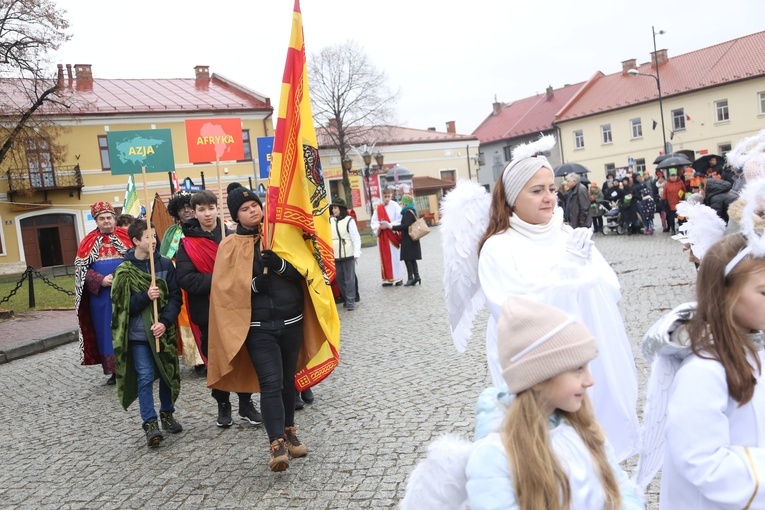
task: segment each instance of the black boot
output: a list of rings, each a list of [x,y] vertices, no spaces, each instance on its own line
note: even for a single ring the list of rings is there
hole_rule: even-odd
[[[412,286],[415,284],[415,280],[414,279],[410,274],[407,281],[404,285],[405,286]]]
[[[420,284],[421,286],[421,279],[418,273],[415,273],[413,279],[413,285]]]

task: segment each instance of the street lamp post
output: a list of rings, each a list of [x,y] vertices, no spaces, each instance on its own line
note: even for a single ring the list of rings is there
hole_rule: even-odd
[[[662,30],[656,32],[654,27],[652,25],[653,42],[654,50],[653,54],[654,64],[656,71],[655,75],[651,74],[641,73],[636,69],[631,69],[626,72],[632,76],[649,76],[655,79],[657,86],[660,111],[663,146],[664,155],[670,152],[667,146],[663,110],[663,102],[660,78],[657,48],[656,41],[656,34],[661,35],[666,32]]]
[[[367,210],[370,216],[373,214],[371,194],[369,181],[370,175],[374,175],[378,173],[382,170],[384,159],[383,154],[378,150],[374,157],[377,164],[377,169],[371,169],[372,154],[366,149],[362,155],[364,166],[363,171],[352,171],[352,165],[353,163],[351,158],[347,156],[344,158],[342,164],[347,173],[351,175],[362,175],[364,178],[364,184],[367,203]]]

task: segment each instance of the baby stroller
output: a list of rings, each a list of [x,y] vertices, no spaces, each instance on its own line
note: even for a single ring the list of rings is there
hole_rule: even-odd
[[[604,226],[603,233],[615,234],[615,233],[620,235],[626,233],[626,228],[623,223],[621,214],[617,203],[604,200],[599,202],[600,205],[605,212],[604,217],[605,221]]]

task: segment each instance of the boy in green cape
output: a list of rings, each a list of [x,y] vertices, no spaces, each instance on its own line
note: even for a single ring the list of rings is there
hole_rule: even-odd
[[[158,424],[153,395],[153,381],[159,377],[160,417],[163,430],[172,433],[182,432],[182,426],[173,417],[174,405],[180,390],[180,379],[177,349],[177,336],[176,321],[181,305],[181,293],[175,278],[175,268],[171,261],[155,251],[155,239],[150,237],[146,220],[137,220],[127,229],[135,247],[126,253],[124,259],[115,272],[112,287],[112,329],[118,397],[125,411],[137,397],[148,447],[158,446],[164,437]],[[156,286],[151,285],[149,256],[154,257]],[[152,300],[158,303],[159,319],[154,323]],[[160,343],[157,351],[155,338]]]

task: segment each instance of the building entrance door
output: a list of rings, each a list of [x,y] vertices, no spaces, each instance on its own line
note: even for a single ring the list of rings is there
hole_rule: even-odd
[[[66,214],[48,214],[22,219],[21,223],[22,238],[26,260],[26,264],[37,269],[44,267],[73,264],[77,250],[77,241],[74,223],[74,215]]]

